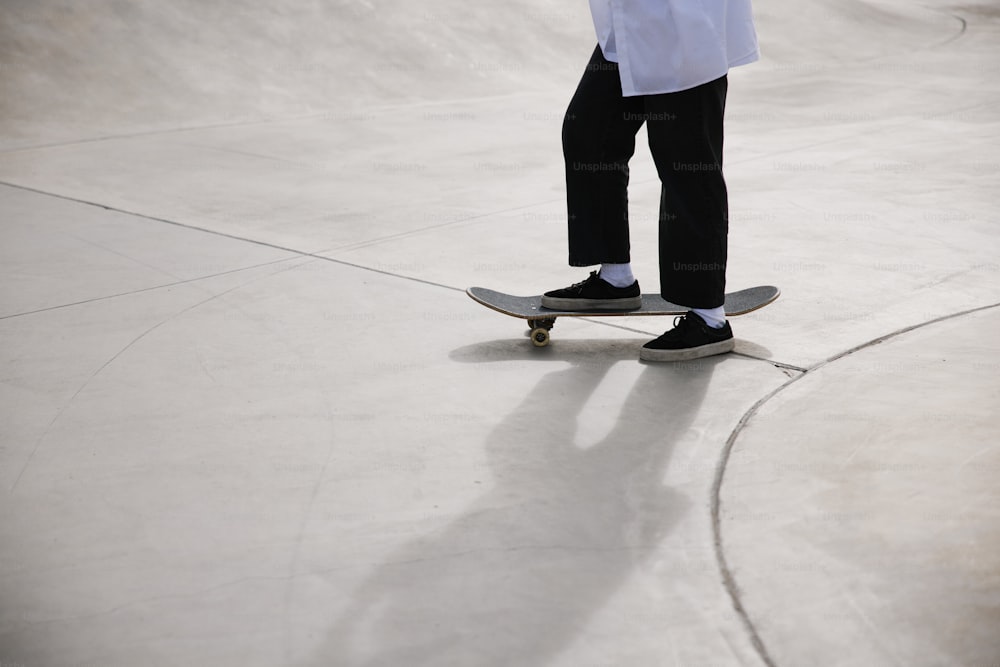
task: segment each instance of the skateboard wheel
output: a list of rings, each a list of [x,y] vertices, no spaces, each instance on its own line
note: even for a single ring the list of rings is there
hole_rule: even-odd
[[[537,327],[531,330],[531,339],[534,346],[541,347],[548,345],[550,338],[549,331],[543,327]]]

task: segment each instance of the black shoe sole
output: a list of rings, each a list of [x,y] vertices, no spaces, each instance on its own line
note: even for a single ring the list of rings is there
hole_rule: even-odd
[[[639,355],[640,360],[659,362],[668,361],[683,361],[690,360],[727,353],[733,350],[735,346],[734,338],[724,340],[695,347],[676,349],[659,349],[642,347]]]

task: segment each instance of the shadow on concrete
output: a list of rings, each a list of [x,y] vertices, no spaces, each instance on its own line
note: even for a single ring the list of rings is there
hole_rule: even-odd
[[[592,446],[581,448],[576,427],[582,410],[615,363],[614,355],[575,360],[570,367],[546,374],[518,405],[488,436],[485,444],[491,489],[460,516],[436,533],[422,536],[402,546],[350,594],[352,600],[308,665],[543,665],[585,633],[589,621],[662,544],[688,507],[680,495],[661,483],[675,444],[698,413],[718,359],[680,366],[649,366],[640,371],[607,435]],[[496,342],[464,348],[455,356],[492,358]]]
[[[508,339],[499,339],[471,344],[453,350],[449,355],[450,360],[465,363],[508,362],[513,361],[556,361],[577,364],[605,362],[634,361],[638,359],[639,348],[643,342],[638,339],[574,339],[568,338],[552,341],[547,347],[537,348],[525,337],[512,337]]]

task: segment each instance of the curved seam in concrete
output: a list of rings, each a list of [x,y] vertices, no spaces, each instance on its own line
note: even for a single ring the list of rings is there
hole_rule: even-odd
[[[874,346],[907,333],[948,320],[957,319],[978,312],[1000,307],[1000,302],[954,313],[903,328],[850,348],[819,363],[781,385],[758,400],[741,418],[727,440],[717,463],[711,494],[711,515],[713,539],[713,546],[724,587],[729,595],[737,614],[749,635],[752,644],[765,665],[775,667],[774,662],[742,603],[738,586],[728,564],[722,543],[720,511],[721,499],[721,489],[732,450],[742,431],[763,405],[792,385],[808,375],[857,352]]]
[[[932,48],[937,48],[948,44],[959,39],[967,33],[968,27],[968,22],[965,18],[958,14],[950,14],[950,16],[960,22],[961,26],[958,32],[950,38],[942,42],[931,47]]]

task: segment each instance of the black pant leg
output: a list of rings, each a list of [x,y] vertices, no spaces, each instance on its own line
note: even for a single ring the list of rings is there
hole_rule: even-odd
[[[728,232],[728,196],[722,170],[723,158],[723,122],[728,80],[724,77],[686,91],[645,97],[650,148],[662,184],[660,209],[659,252],[661,292],[665,299],[691,308],[714,308],[724,303]]]
[[[625,98],[622,93],[618,65],[605,60],[599,46],[595,50],[567,110],[562,132],[566,174],[569,241],[569,265],[586,266],[602,263],[622,263],[630,261],[627,187],[629,178],[628,163],[635,151],[635,136],[642,124],[642,98]]]

